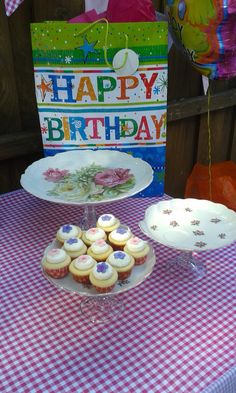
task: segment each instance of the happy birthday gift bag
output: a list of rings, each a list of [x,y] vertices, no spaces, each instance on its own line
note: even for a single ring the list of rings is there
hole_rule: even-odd
[[[167,88],[167,34],[168,30],[166,22],[116,23],[112,24],[98,23],[92,26],[88,24],[72,24],[65,22],[32,23],[31,31],[36,95],[45,156],[53,155],[59,152],[77,149],[117,149],[141,158],[150,163],[154,171],[154,180],[141,196],[152,196],[164,194],[164,186],[166,130]],[[120,66],[115,70],[112,66],[114,56],[125,47],[135,53],[138,60],[137,70],[132,70],[132,76],[121,69],[128,67],[130,58],[125,58],[125,54],[121,52]]]

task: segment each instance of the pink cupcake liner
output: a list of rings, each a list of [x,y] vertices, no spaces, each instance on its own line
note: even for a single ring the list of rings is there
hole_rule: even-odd
[[[89,276],[90,275],[86,276],[77,276],[72,274],[73,278],[76,282],[84,284],[88,284],[90,283]]]
[[[123,281],[121,280],[126,280],[131,274],[132,268],[131,270],[123,272],[118,272],[118,280]]]
[[[115,285],[114,285],[104,288],[99,287],[95,286],[93,287],[95,288],[97,292],[102,293],[106,293],[111,292]]]
[[[54,278],[61,278],[65,277],[68,273],[69,271],[68,266],[65,266],[65,267],[58,269],[52,269],[44,268],[45,272],[50,276]]]
[[[147,259],[147,255],[144,256],[139,258],[135,258],[135,265],[141,265],[145,263]]]

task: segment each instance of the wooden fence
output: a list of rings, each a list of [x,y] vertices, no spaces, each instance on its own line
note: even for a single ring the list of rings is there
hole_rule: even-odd
[[[0,134],[0,194],[20,187],[19,180],[21,175],[29,164],[43,156],[41,134],[35,97],[30,34],[30,23],[48,20],[66,20],[80,14],[84,9],[84,1],[74,0],[26,0],[10,18],[6,17],[3,1],[0,2],[0,113],[1,117]],[[195,71],[181,53],[172,47],[169,57],[168,106],[168,121],[166,163],[165,192],[174,197],[183,197],[186,181],[195,163],[200,162],[204,164],[208,162],[207,98],[203,92],[201,75]],[[236,161],[236,124],[235,117],[236,95],[236,78],[226,81],[213,81],[212,86],[211,111],[210,117],[212,136],[212,162],[218,162],[226,160]],[[158,11],[163,11],[163,1],[157,0],[153,3]]]

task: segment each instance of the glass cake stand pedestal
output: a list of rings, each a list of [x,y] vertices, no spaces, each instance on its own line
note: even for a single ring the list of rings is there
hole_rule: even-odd
[[[81,300],[80,305],[81,314],[88,320],[93,323],[104,323],[110,320],[113,320],[119,318],[124,308],[124,303],[120,296],[112,295],[114,296],[108,296],[105,294],[102,296],[97,296],[85,297]]]
[[[81,284],[75,281],[70,273],[63,278],[59,279],[50,277],[44,270],[42,264],[46,254],[52,248],[61,248],[61,244],[55,239],[45,250],[41,263],[42,272],[45,278],[54,286],[61,290],[75,294],[80,295],[79,301],[81,314],[84,318],[93,323],[102,323],[119,318],[122,314],[124,307],[122,296],[125,292],[136,287],[149,277],[153,270],[156,260],[153,248],[151,246],[146,262],[142,265],[134,266],[130,276],[125,281],[118,281],[112,291],[108,293],[99,293],[90,285]]]
[[[206,267],[197,257],[197,253],[192,251],[181,251],[177,256],[167,260],[166,265],[167,269],[173,274],[180,277],[185,280],[198,280],[202,278],[206,273]]]
[[[86,230],[90,228],[96,227],[97,220],[98,216],[96,212],[96,208],[94,204],[86,204],[84,205],[83,206],[83,212],[81,216],[80,216],[77,224],[82,230]]]

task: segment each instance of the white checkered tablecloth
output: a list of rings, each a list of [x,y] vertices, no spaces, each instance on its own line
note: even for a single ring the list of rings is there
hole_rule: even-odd
[[[0,196],[0,268],[0,393],[19,393],[108,393],[112,392],[143,393],[236,393],[235,338],[236,334],[235,295],[236,244],[215,251],[199,253],[197,257],[206,263],[207,273],[203,279],[193,282],[183,281],[169,273],[165,265],[166,260],[178,254],[176,250],[154,244],[157,261],[152,275],[138,287],[120,295],[125,303],[125,308],[119,319],[105,324],[92,324],[82,317],[79,307],[81,296],[56,289],[43,277],[39,264],[44,248],[51,242],[58,227],[65,223],[76,223],[82,211],[80,207],[53,204],[36,198],[23,191],[18,191]],[[97,213],[108,211],[120,217],[139,236],[138,222],[143,218],[146,207],[159,199],[139,199],[132,198],[107,205],[97,206]]]

